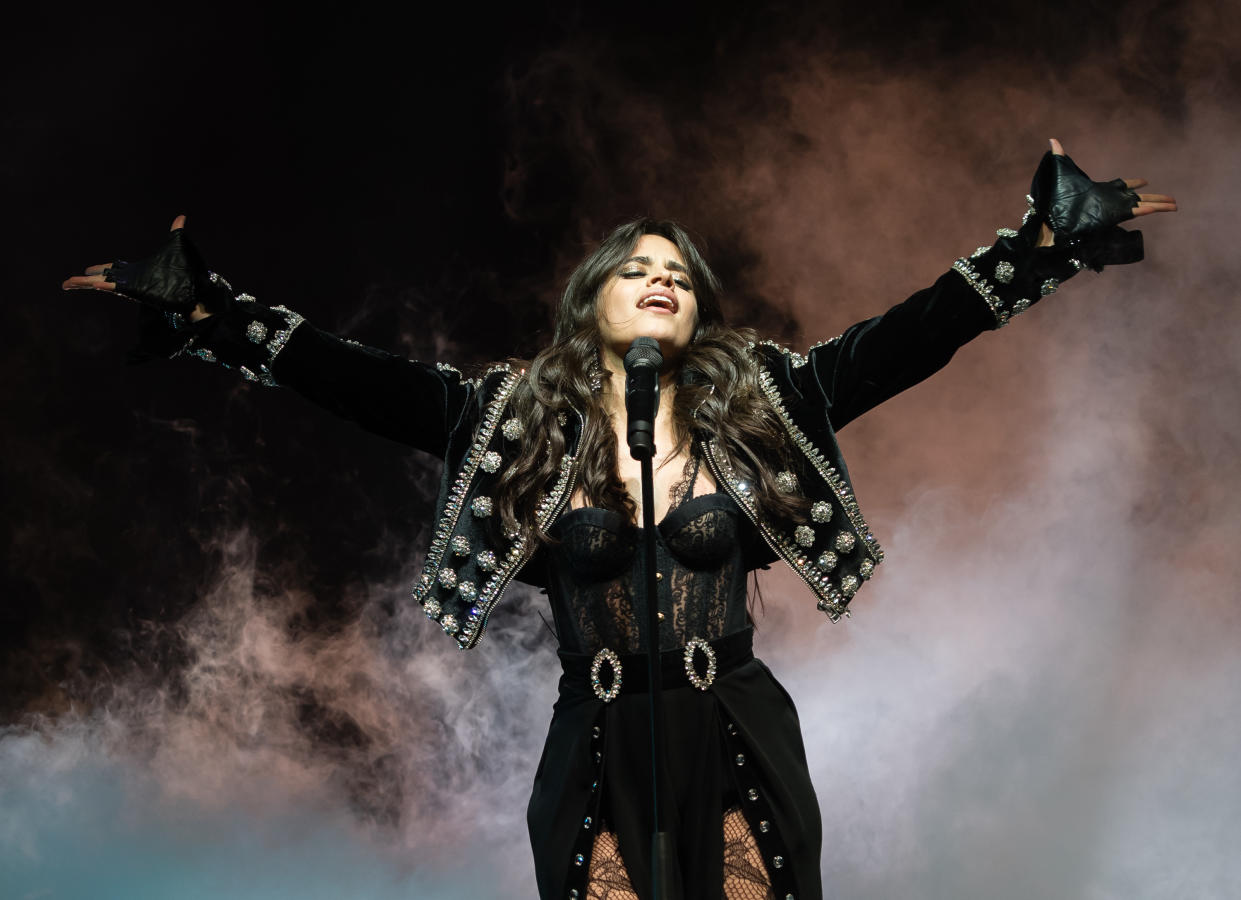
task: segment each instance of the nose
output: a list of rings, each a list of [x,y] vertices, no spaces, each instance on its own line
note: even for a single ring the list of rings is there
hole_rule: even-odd
[[[661,283],[667,286],[671,287],[673,280],[672,271],[665,269],[661,270],[657,269],[652,271],[648,279],[648,284],[652,285]]]

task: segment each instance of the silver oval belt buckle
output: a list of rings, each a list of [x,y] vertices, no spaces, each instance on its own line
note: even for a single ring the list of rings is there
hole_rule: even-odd
[[[714,651],[708,642],[700,638],[693,638],[685,645],[684,654],[684,665],[687,678],[692,685],[702,691],[706,691],[714,681],[717,669],[717,659]],[[707,661],[707,665],[705,675],[699,675],[696,667],[694,658],[695,650],[701,650]]]
[[[622,682],[622,669],[619,657],[611,649],[605,648],[598,651],[592,662],[590,671],[591,685],[596,696],[605,703],[613,701],[620,693]],[[612,673],[611,686],[605,689],[600,678],[602,667],[606,661]]]

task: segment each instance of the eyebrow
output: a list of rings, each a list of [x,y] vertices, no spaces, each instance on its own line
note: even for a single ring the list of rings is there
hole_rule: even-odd
[[[688,274],[688,270],[683,264],[670,259],[665,261],[665,265],[669,270]],[[623,266],[628,264],[634,262],[644,265],[652,265],[652,258],[645,256],[635,256],[627,259],[621,264]]]

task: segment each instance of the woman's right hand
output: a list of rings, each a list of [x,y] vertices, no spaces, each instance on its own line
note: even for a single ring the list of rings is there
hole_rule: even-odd
[[[170,236],[163,248],[153,256],[133,264],[120,261],[89,266],[83,275],[72,276],[62,283],[63,290],[97,290],[113,292],[166,312],[181,314],[191,321],[198,321],[211,315],[215,309],[209,308],[231,300],[231,291],[226,282],[208,272],[197,251],[184,233],[186,217],[179,214],[173,221]]]

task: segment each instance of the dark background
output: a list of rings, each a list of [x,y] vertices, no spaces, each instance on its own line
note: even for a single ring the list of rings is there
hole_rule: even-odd
[[[212,267],[267,304],[286,303],[320,326],[382,348],[465,366],[534,353],[547,339],[551,307],[570,267],[613,224],[644,213],[681,219],[702,237],[725,285],[731,319],[796,345],[824,338],[923,285],[1021,209],[1020,196],[1049,135],[1058,137],[1095,177],[1145,175],[1185,201],[1176,174],[1203,176],[1189,187],[1200,211],[1237,185],[1234,105],[1241,79],[1229,17],[1210,3],[879,3],[620,6],[439,4],[380,13],[341,3],[318,15],[252,8],[23,8],[5,25],[2,86],[5,295],[0,311],[4,470],[0,476],[0,739],[63,741],[66,727],[84,727],[91,752],[156,772],[155,782],[185,782],[152,762],[180,753],[168,721],[197,721],[213,754],[264,741],[269,725],[220,724],[210,710],[236,702],[279,715],[302,768],[295,784],[327,782],[347,814],[420,860],[422,805],[426,758],[460,750],[459,687],[417,688],[329,687],[306,672],[357,668],[340,646],[363,647],[396,673],[423,637],[404,605],[420,551],[437,463],[337,422],[297,397],[240,383],[231,373],[184,360],[125,366],[137,311],[102,293],[61,294],[59,281],[93,263],[147,255],[179,212]],[[1235,334],[1231,282],[1200,265],[1231,253],[1231,204],[1221,202],[1191,225],[1150,222],[1146,281],[1126,270],[1107,282],[1124,299],[995,340],[940,395],[920,394],[845,444],[886,522],[915,522],[924,487],[963,492],[947,520],[975,545],[1007,486],[1063,477],[1029,436],[1064,426],[1071,404],[1047,370],[1087,368],[1133,404],[1108,424],[1138,474],[1115,485],[1087,465],[1087,486],[1126,499],[1118,515],[1141,545],[1160,527],[1206,559],[1169,552],[1181,575],[1211,574],[1196,592],[1207,633],[1235,627],[1235,583],[1214,547],[1236,533],[1205,499],[1236,491]],[[220,635],[244,632],[245,609],[274,609],[288,676],[231,650],[230,684],[201,693]],[[527,652],[546,669],[553,649],[533,599],[521,594],[504,613],[514,636],[493,650],[506,664]],[[460,770],[521,797],[534,760],[525,749],[497,762],[471,743]],[[793,662],[809,661],[817,619],[775,612],[765,634],[802,641]],[[885,891],[864,864],[824,859],[839,883]],[[436,721],[417,737],[357,710],[371,702],[409,722]],[[511,710],[523,747],[537,747],[541,723]],[[1032,545],[1060,551],[1036,501]],[[879,850],[900,843],[890,824],[862,819]],[[1210,348],[1177,334],[1186,322],[1211,323]],[[462,847],[471,827],[461,813],[440,843]],[[1159,295],[1163,312],[1131,313],[1133,295]],[[280,785],[287,771],[260,761],[246,771]],[[830,313],[805,301],[805,290],[841,301]],[[926,570],[894,580],[922,596]],[[1141,493],[1182,478],[1185,494]],[[232,604],[239,570],[252,606]],[[1235,778],[1206,792],[1237,800]],[[1083,861],[1070,889],[1093,882]],[[850,831],[828,808],[829,833]],[[1222,865],[1204,850],[1200,872]],[[939,443],[920,444],[935,422]]]

